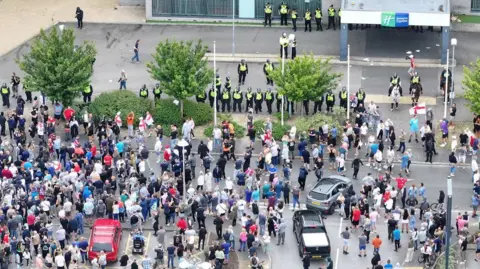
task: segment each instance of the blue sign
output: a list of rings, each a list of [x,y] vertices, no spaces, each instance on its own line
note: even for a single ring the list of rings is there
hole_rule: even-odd
[[[409,25],[409,14],[407,13],[395,13],[395,27],[408,27]]]

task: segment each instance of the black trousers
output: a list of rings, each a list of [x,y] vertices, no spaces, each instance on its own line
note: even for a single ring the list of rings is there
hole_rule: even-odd
[[[219,241],[220,240],[222,239],[222,227],[216,227],[216,233]]]
[[[266,102],[267,106],[267,110],[269,114],[272,114],[272,106],[273,100],[267,100]]]
[[[335,24],[335,20],[333,16],[329,16],[328,19],[328,26],[327,30],[331,28],[332,26],[335,31],[336,29]]]
[[[316,111],[321,112],[323,103],[322,101],[315,101],[314,104],[314,113],[313,111],[314,115],[316,113],[318,112]]]
[[[258,115],[258,112],[262,112],[262,101],[255,101],[255,111]]]
[[[289,204],[289,195],[287,194],[288,195],[284,195],[284,202],[285,204]]]
[[[2,98],[3,106],[7,106],[7,108],[10,108],[10,105],[9,94],[2,94]]]
[[[267,81],[267,85],[269,85],[273,86],[273,80],[271,79],[267,76],[266,77]]]
[[[245,82],[245,80],[247,72],[245,71],[240,71],[239,74],[239,79],[238,83],[240,84],[240,83],[244,84]]]
[[[296,53],[297,55],[296,51],[296,47],[292,47],[292,60],[296,58]]]
[[[268,24],[271,28],[271,21],[272,21],[271,17],[271,13],[269,14],[265,13],[265,17],[264,26],[267,26],[267,21],[268,23]]]
[[[242,100],[240,99],[234,99],[233,102],[233,112],[237,112],[236,111],[238,107],[238,111],[241,112],[243,112],[240,110],[242,110],[241,106]]]
[[[287,20],[287,14],[281,14],[281,25],[288,25]]]
[[[315,19],[317,27],[316,31],[323,31],[322,25],[321,22],[321,18],[316,18],[318,19]]]
[[[31,104],[33,100],[32,99],[32,93],[29,91],[25,91],[26,95],[26,101],[29,101]]]
[[[86,102],[90,103],[91,101],[91,94],[85,94],[84,96],[83,94],[83,99],[84,103],[88,103]]]
[[[297,29],[297,27],[296,23],[297,19],[292,19],[293,28],[292,29],[295,33]]]
[[[305,33],[307,30],[307,25],[310,33],[311,31],[311,20],[305,20]]]
[[[205,226],[205,217],[199,218],[197,216],[197,218],[199,229],[203,226],[204,228]]]
[[[227,108],[227,111],[230,112],[230,100],[222,100],[222,112],[225,112],[225,108]]]
[[[303,101],[304,109],[306,115],[310,114],[309,113],[309,101]]]
[[[77,18],[77,27],[81,29],[83,28],[83,18]]]
[[[282,47],[284,46],[280,45],[280,54],[281,58],[283,57],[283,53],[285,53],[285,59],[289,58],[288,57],[288,46]]]
[[[246,103],[246,108],[248,111],[248,108],[253,108],[253,100],[247,100]]]
[[[327,101],[326,103],[327,107],[327,112],[333,112],[333,108],[332,110],[334,103],[332,102]]]
[[[353,178],[355,178],[356,180],[359,170],[359,168],[358,167],[354,167]]]
[[[202,250],[204,249],[205,239],[206,238],[199,238],[198,242],[198,246],[197,248]]]

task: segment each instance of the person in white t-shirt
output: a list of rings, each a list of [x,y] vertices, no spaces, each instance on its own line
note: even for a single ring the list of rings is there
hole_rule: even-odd
[[[59,254],[55,256],[55,263],[57,267],[57,269],[64,269],[65,267],[65,259],[63,255],[62,255],[60,251]]]
[[[233,190],[233,186],[234,184],[231,178],[229,177],[228,176],[225,182],[225,187],[228,191],[230,196],[231,194],[232,196]]]
[[[242,219],[241,218],[243,215],[245,209],[246,203],[246,202],[243,198],[243,197],[237,201],[237,213],[238,219]]]
[[[186,246],[187,252],[188,250],[191,254],[193,251],[195,241],[195,237],[196,233],[195,230],[191,229],[189,229],[185,231],[185,234]]]
[[[369,215],[371,226],[371,231],[374,232],[376,231],[376,224],[378,217],[378,212],[374,209],[376,208],[373,208]]]

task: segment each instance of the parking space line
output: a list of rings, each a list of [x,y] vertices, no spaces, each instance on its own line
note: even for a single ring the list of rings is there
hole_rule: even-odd
[[[343,217],[341,216],[340,220],[339,233],[338,234],[341,239],[342,228],[343,222]]]
[[[147,237],[146,239],[145,250],[146,250],[144,254],[147,254],[148,253],[149,245],[151,238],[152,233],[150,232],[149,232]]]
[[[335,269],[338,269],[339,253],[339,248],[337,248],[336,256],[335,265]]]
[[[128,233],[128,235],[125,251],[126,255],[130,255],[129,252],[130,250],[131,252],[130,240],[131,242],[131,233]]]

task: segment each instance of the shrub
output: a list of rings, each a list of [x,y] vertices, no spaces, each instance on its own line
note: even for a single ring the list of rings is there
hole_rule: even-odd
[[[274,112],[274,116],[280,123],[281,121],[281,112],[276,112],[275,114]],[[287,112],[285,112],[284,115],[284,121],[288,121],[286,120],[290,119],[290,114]]]
[[[116,113],[120,111],[122,120],[124,122],[123,126],[126,127],[126,119],[129,112],[133,111],[135,114],[135,125],[137,125],[140,117],[145,116],[147,111],[153,112],[153,102],[150,100],[137,97],[137,95],[129,91],[123,90],[117,90],[106,93],[103,93],[96,97],[88,107],[88,111],[93,114],[96,119],[104,117],[113,119],[115,117]]]
[[[246,134],[246,129],[245,127],[240,125],[236,122],[232,120],[229,121],[232,122],[233,125],[235,130],[235,138],[243,138]],[[213,125],[210,125],[204,129],[204,133],[203,133],[205,137],[212,137],[213,131]],[[219,125],[221,125],[221,121],[219,121]]]
[[[331,115],[327,114],[317,113],[317,114],[310,116],[306,116],[297,118],[295,121],[295,125],[297,129],[297,134],[301,134],[303,132],[308,132],[309,127],[315,127],[313,128],[318,129],[318,127],[322,126],[327,123],[330,127],[335,126],[340,132],[342,124],[340,120],[339,122],[338,115],[336,119]]]
[[[194,101],[189,100],[185,100],[184,103],[184,117],[192,117],[195,123],[195,125],[199,125],[198,126],[207,124],[213,120],[213,110],[208,104],[204,103],[198,103]]]
[[[181,132],[183,121],[182,123],[182,118],[179,107],[173,103],[173,99],[162,99],[157,101],[153,115],[154,120],[156,124],[162,125],[164,131],[164,135],[169,136],[170,134],[170,125],[176,124],[178,128],[179,133]]]
[[[290,131],[291,126],[286,124],[282,126],[280,122],[274,121],[272,123],[272,135],[275,140],[280,141],[285,133],[286,132]],[[257,132],[258,136],[262,133],[262,129],[264,129],[264,125],[265,121],[263,120],[256,120],[258,121],[254,121],[254,127]]]

